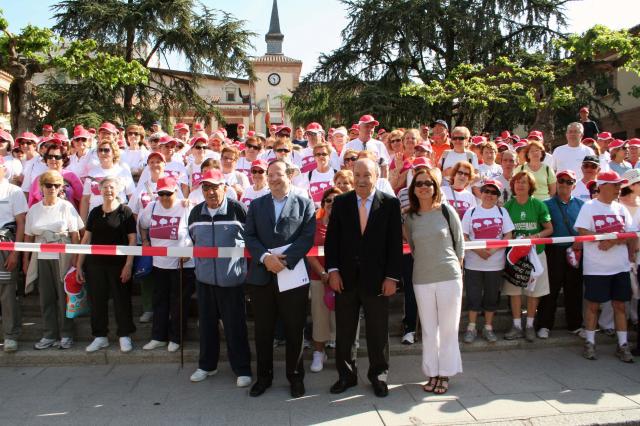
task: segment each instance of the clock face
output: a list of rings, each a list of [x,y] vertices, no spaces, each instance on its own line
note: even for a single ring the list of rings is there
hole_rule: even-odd
[[[273,73],[268,76],[268,81],[272,86],[276,86],[280,83],[281,79],[281,78],[278,73]]]

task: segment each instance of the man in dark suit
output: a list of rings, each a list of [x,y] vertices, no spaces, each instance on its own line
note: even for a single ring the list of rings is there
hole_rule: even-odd
[[[354,167],[355,190],[335,198],[325,240],[326,267],[329,272],[329,284],[336,293],[335,313],[336,317],[336,364],[340,379],[331,387],[331,393],[340,393],[357,384],[357,369],[350,350],[356,336],[360,307],[364,308],[366,327],[367,348],[370,365],[368,375],[376,396],[383,397],[388,394],[386,379],[389,361],[385,355],[388,343],[388,299],[396,292],[396,284],[400,280],[402,268],[402,237],[400,203],[397,199],[375,189],[378,176],[378,167],[371,159],[362,159],[357,161]]]
[[[287,268],[292,269],[302,260],[313,245],[315,230],[315,209],[312,200],[297,195],[290,191],[290,182],[287,173],[290,166],[282,160],[274,160],[268,167],[267,178],[271,193],[251,201],[246,220],[245,231],[245,241],[251,255],[251,262],[247,279],[249,291],[252,299],[255,322],[255,334],[257,365],[257,380],[250,390],[250,395],[255,397],[265,392],[271,385],[273,377],[273,342],[276,319],[280,317],[284,324],[286,343],[286,372],[291,388],[291,396],[295,398],[303,396],[305,392],[303,381],[304,373],[302,360],[303,332],[306,321],[309,281],[303,285],[283,292],[279,290],[277,273]],[[269,249],[290,245],[282,254],[271,254]]]

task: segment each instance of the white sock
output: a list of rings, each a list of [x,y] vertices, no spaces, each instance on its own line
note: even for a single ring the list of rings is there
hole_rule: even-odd
[[[627,343],[627,331],[618,331],[617,333],[616,331],[619,346],[622,346]]]
[[[534,317],[527,317],[526,320],[527,328],[530,328],[534,326]]]
[[[522,328],[521,319],[519,318],[515,319],[513,319],[513,326],[516,328],[520,329]]]
[[[485,324],[484,328],[489,331],[492,331],[493,329],[492,325],[486,324]]]
[[[595,344],[595,330],[585,330],[585,340],[590,343]]]
[[[472,331],[476,329],[476,323],[472,322],[468,323],[468,325],[467,330],[471,330]]]

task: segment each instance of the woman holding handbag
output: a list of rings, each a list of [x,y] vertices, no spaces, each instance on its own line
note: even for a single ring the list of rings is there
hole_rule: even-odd
[[[105,256],[80,254],[78,258],[76,273],[78,282],[82,283],[86,281],[87,290],[91,312],[91,325],[94,341],[86,347],[86,352],[94,352],[108,346],[108,299],[113,298],[118,337],[121,351],[125,353],[132,350],[131,334],[136,330],[132,317],[131,280],[133,256]],[[88,216],[85,233],[81,244],[136,246],[136,223],[130,208],[120,203],[117,196],[124,188],[118,177],[107,176],[98,184],[103,201],[102,205],[92,209]]]

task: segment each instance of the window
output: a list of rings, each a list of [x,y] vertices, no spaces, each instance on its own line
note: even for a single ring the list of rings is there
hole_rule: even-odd
[[[226,101],[229,102],[235,102],[236,100],[236,95],[235,91],[231,91],[227,90],[226,95]]]
[[[611,72],[597,77],[594,83],[594,91],[596,95],[600,97],[604,97],[611,94],[615,91],[616,85],[616,78],[614,72]]]

